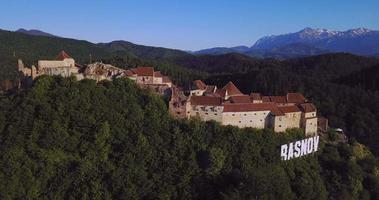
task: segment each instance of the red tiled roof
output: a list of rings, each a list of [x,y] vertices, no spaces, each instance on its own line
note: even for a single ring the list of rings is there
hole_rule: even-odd
[[[246,95],[242,95],[240,96],[234,96],[230,97],[230,101],[233,103],[251,103],[251,101],[250,96]]]
[[[258,111],[270,111],[276,108],[276,105],[272,103],[256,103],[240,104],[226,103],[228,104],[224,104],[224,108],[223,112],[241,112]]]
[[[306,99],[305,98],[301,93],[288,93],[287,96],[287,102],[290,103],[304,103]]]
[[[67,58],[71,58],[71,56],[66,53],[66,52],[62,50],[56,57],[55,60],[63,60]]]
[[[226,94],[226,90],[222,89],[216,89],[215,95],[216,93],[216,95],[224,98]]]
[[[207,84],[205,93],[212,94],[215,92],[216,86],[212,85],[208,85]]]
[[[262,98],[260,93],[251,93],[250,96],[253,100],[262,100]]]
[[[133,72],[139,76],[153,76],[154,74],[154,68],[152,67],[138,67],[134,69],[132,69]]]
[[[167,76],[163,76],[162,78],[162,82],[165,83],[171,83],[172,82],[170,78]]]
[[[284,116],[285,115],[278,107],[274,107],[271,111],[271,114],[275,116]]]
[[[270,97],[270,101],[272,102],[279,103],[286,103],[287,101],[285,96],[268,96]]]
[[[202,96],[192,96],[191,95],[190,100],[191,105],[203,105],[216,106],[220,106],[222,102],[222,99],[220,97]]]
[[[262,98],[262,102],[271,102],[270,97],[268,96],[263,96]]]
[[[161,71],[157,71],[155,72],[154,73],[154,77],[163,77],[163,75],[159,72]]]
[[[301,110],[296,106],[294,105],[290,105],[292,106],[281,106],[277,108],[283,113],[290,113],[297,112],[301,112]]]
[[[196,89],[205,90],[206,89],[206,85],[203,81],[199,80],[195,80],[193,83],[193,84],[195,88]]]
[[[126,70],[125,73],[127,76],[131,76],[136,75],[132,70]]]
[[[227,91],[227,92],[229,96],[238,95],[243,95],[241,91],[240,93],[240,91],[232,82],[228,82],[222,89],[226,91]]]
[[[302,111],[306,113],[311,112],[315,112],[316,110],[316,106],[315,108],[314,104],[310,103],[302,103],[304,104],[300,104],[299,107]]]

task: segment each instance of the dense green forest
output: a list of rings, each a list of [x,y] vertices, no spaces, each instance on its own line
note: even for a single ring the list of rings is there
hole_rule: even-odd
[[[366,68],[362,70],[357,73],[353,73],[346,76],[342,77],[336,81],[336,83],[345,84],[352,87],[357,87],[361,88],[365,90],[371,90],[372,92],[379,91],[379,65],[374,65],[374,66],[367,68]]]
[[[162,98],[147,90],[139,89],[131,80],[119,79],[97,83],[92,80],[77,81],[73,78],[43,76],[38,78],[32,88],[14,93],[0,96],[0,199],[194,199],[379,199],[379,162],[368,149],[353,140],[348,144],[341,144],[322,141],[320,151],[312,155],[289,161],[281,161],[279,157],[280,145],[304,137],[301,130],[289,130],[283,134],[275,134],[272,130],[242,129],[230,126],[222,126],[214,122],[203,122],[199,120],[180,120],[171,118],[168,114],[166,104]]]

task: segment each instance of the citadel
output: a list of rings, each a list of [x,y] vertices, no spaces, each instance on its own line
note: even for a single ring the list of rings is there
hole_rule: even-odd
[[[20,76],[19,87],[30,85],[34,79],[41,75],[59,75],[63,77],[75,76],[77,80],[88,79],[92,79],[97,81],[108,80],[115,78],[125,77],[135,81],[137,85],[144,88],[148,88],[162,95],[169,97],[169,111],[174,117],[188,119],[193,117],[197,117],[205,121],[213,120],[223,125],[230,125],[242,128],[248,127],[261,129],[266,128],[270,128],[277,132],[283,132],[287,129],[294,128],[302,128],[307,136],[315,136],[320,128],[327,129],[327,120],[321,125],[319,125],[322,118],[317,117],[317,110],[314,104],[306,99],[301,93],[289,93],[283,96],[268,96],[258,93],[244,94],[231,82],[227,83],[224,87],[220,88],[214,85],[206,85],[202,80],[195,80],[189,91],[183,91],[184,90],[172,83],[169,77],[164,75],[159,71],[155,71],[153,67],[138,67],[130,69],[123,69],[99,62],[92,63],[85,66],[77,64],[74,59],[62,50],[53,60],[39,60],[37,66],[26,67],[21,59],[18,63],[19,78]]]

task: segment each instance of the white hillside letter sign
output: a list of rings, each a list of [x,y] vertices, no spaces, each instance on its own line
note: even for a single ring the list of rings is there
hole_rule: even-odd
[[[319,140],[319,136],[315,136],[315,137],[308,138],[298,141],[287,144],[282,145],[280,153],[282,161],[283,160],[289,160],[295,158],[301,157],[318,151]]]

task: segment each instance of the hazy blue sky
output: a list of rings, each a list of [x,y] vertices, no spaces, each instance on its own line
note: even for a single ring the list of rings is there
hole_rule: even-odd
[[[248,0],[242,1],[232,0],[228,1],[220,0],[209,1],[203,0],[183,1],[167,0],[137,0],[133,1],[99,0],[86,1],[72,0],[5,0],[0,2],[0,29],[15,30],[19,28],[38,29],[61,36],[87,40],[94,42],[108,42],[114,40],[125,40],[140,44],[191,50],[220,46],[251,45],[262,36],[282,33],[295,32],[306,27],[319,28],[326,28],[334,30],[344,30],[352,28],[364,27],[372,29],[379,29],[379,0],[280,0],[262,1]]]

